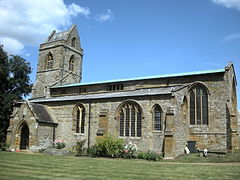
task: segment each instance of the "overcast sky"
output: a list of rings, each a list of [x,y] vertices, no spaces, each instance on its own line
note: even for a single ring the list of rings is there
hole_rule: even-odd
[[[109,0],[0,0],[0,44],[4,45],[5,50],[12,54],[16,54],[22,56],[30,62],[33,70],[31,77],[33,83],[35,80],[39,44],[44,42],[52,30],[62,31],[67,29],[73,24],[77,25],[81,41],[81,45],[84,50],[83,71],[83,82],[87,82],[105,80],[137,77],[203,70],[207,70],[224,68],[230,60],[234,63],[238,81],[240,84],[240,0],[122,0],[117,1]],[[240,110],[240,91],[238,86],[238,106]]]

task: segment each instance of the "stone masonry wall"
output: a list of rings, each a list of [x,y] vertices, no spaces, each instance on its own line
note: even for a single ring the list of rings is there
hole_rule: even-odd
[[[61,40],[50,42],[45,43],[40,45],[39,54],[37,73],[36,77],[36,81],[32,90],[32,98],[43,97],[49,97],[49,87],[56,85],[62,85],[74,83],[79,83],[82,78],[82,61],[83,51],[80,46],[80,42],[76,27],[71,30],[69,37],[65,42],[65,40]],[[53,56],[53,69],[46,69],[46,56],[51,52]],[[69,71],[69,61],[72,55],[74,55],[74,66],[73,71]],[[76,46],[71,48],[71,41],[73,37],[76,37]]]
[[[197,141],[196,143],[196,147],[201,149],[206,148],[213,151],[217,151],[221,150],[222,151],[226,151],[227,147],[226,142],[227,144],[226,133],[226,119],[227,121],[226,112],[226,105],[227,89],[224,82],[220,81],[205,81],[204,83],[206,86],[209,92],[208,97],[208,125],[189,125],[190,140]]]
[[[21,129],[21,125],[24,123],[26,123],[29,129],[29,147],[33,145],[34,145],[38,144],[36,130],[37,125],[36,120],[26,103],[23,103],[18,112],[13,117],[13,119],[11,119],[10,126],[8,129],[7,142],[9,145],[10,143],[10,148],[19,149],[20,147]]]
[[[53,137],[53,128],[55,127],[51,126],[42,124],[39,124],[37,130],[36,129],[37,133],[36,131],[37,136],[37,140],[38,144],[36,145],[41,145],[50,144],[52,143],[54,138]]]
[[[77,140],[84,140],[82,139],[88,140],[88,131],[89,109],[89,102],[83,102],[76,101],[74,102],[69,102],[65,103],[61,102],[48,104],[48,107],[51,108],[54,113],[54,118],[58,124],[56,131],[56,139],[62,139],[66,142],[67,148],[71,148],[75,144]],[[126,143],[129,139],[134,143],[142,150],[146,151],[151,150],[160,153],[162,152],[162,148],[164,135],[163,131],[159,132],[154,132],[153,128],[152,109],[155,104],[159,104],[164,112],[166,112],[167,107],[171,106],[171,102],[168,98],[161,96],[156,96],[152,97],[133,98],[140,106],[143,110],[142,129],[142,138],[126,138]],[[116,118],[116,112],[118,107],[122,103],[128,99],[123,99],[113,99],[91,102],[91,116],[90,121],[91,125],[90,134],[90,146],[96,143],[98,128],[99,130],[99,115],[103,112],[108,114],[108,131],[109,133],[118,137],[119,131],[117,128],[119,122]],[[85,126],[85,134],[75,133],[75,130],[73,126],[73,112],[74,106],[79,103],[80,103],[84,106],[86,111]],[[163,113],[163,121],[165,118],[165,113]],[[86,147],[88,142],[86,141]]]
[[[188,92],[188,88],[186,87],[174,93],[174,99],[175,103],[173,103],[173,106],[175,118],[175,130],[174,134],[175,144],[175,156],[180,156],[178,155],[184,154],[184,149],[186,146],[187,142],[190,138],[188,130],[189,122],[187,117],[188,111],[188,109],[187,108],[185,114],[183,114],[184,96],[186,99]],[[185,104],[186,106],[188,105],[186,104]]]
[[[174,109],[175,128],[173,136],[174,138],[174,157],[184,153],[184,148],[188,141],[194,140],[197,141],[196,147],[201,149],[206,147],[211,150],[218,150],[225,151],[227,147],[226,118],[226,105],[228,90],[224,81],[224,74],[212,74],[208,76],[196,76],[185,78],[186,77],[168,80],[169,85],[185,85],[185,87],[173,93],[172,96],[151,96],[130,98],[138,103],[143,110],[142,129],[142,138],[126,138],[126,142],[130,139],[133,143],[136,143],[141,150],[146,151],[150,149],[156,152],[162,153],[164,136],[164,129],[160,132],[153,132],[153,126],[152,109],[155,103],[159,104],[163,111],[162,123],[165,124],[166,114],[169,108]],[[79,139],[88,139],[89,102],[91,103],[90,132],[90,140],[89,144],[92,145],[96,142],[99,125],[100,114],[103,112],[108,116],[108,132],[118,137],[118,121],[116,118],[116,110],[120,104],[128,99],[123,98],[114,98],[116,99],[75,101],[52,103],[48,103],[48,107],[52,107],[56,121],[59,125],[56,131],[57,138],[65,139],[69,148]],[[208,104],[209,125],[190,125],[189,114],[189,87],[195,83],[202,83],[209,90]],[[73,108],[78,103],[82,103],[86,110],[85,133],[83,134],[75,133],[73,126]],[[158,84],[153,81],[139,82],[134,86],[139,88],[142,82],[142,86],[149,86],[155,84],[154,87]],[[185,115],[183,115],[183,109],[182,111],[184,97],[186,98],[187,108]],[[163,80],[159,80],[159,85],[161,85]],[[104,84],[102,86],[107,87]]]

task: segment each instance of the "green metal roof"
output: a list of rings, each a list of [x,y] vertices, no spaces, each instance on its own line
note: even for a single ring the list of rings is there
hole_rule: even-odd
[[[77,86],[92,85],[99,84],[112,83],[116,83],[130,81],[144,80],[153,79],[168,78],[175,77],[186,76],[199,75],[206,74],[221,73],[225,72],[225,69],[218,69],[214,70],[199,71],[189,72],[181,73],[167,74],[163,75],[149,76],[133,78],[123,79],[108,80],[104,81],[90,82],[77,83],[71,84],[60,86],[54,86],[50,88],[55,88],[72,87]]]

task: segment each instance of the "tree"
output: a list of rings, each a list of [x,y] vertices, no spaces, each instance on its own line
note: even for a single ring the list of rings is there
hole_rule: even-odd
[[[17,100],[21,100],[25,95],[25,97],[30,93],[32,85],[30,82],[30,78],[29,76],[31,72],[31,70],[30,63],[28,62],[24,59],[19,56],[12,55],[11,54],[9,58],[7,54],[3,49],[3,46],[0,45],[0,134],[4,134],[0,138],[0,143],[5,141],[6,133],[7,129],[9,125],[10,116],[12,112],[13,108],[13,101]]]

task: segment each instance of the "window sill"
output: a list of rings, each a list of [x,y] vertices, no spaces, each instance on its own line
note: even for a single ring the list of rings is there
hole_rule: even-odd
[[[124,139],[139,139],[139,140],[143,138],[141,137],[131,137],[123,136],[125,137],[119,136],[119,138]]]
[[[190,131],[195,132],[204,132],[202,131],[206,132],[204,131],[209,131],[209,127],[210,129],[209,125],[204,125],[200,124],[198,125],[189,125],[189,127],[188,127]]]
[[[161,130],[159,131],[155,130],[151,132],[156,133],[163,133],[163,131]]]
[[[209,127],[209,125],[205,124],[190,124],[189,127]]]
[[[86,134],[82,133],[74,133],[74,136],[84,136]]]

